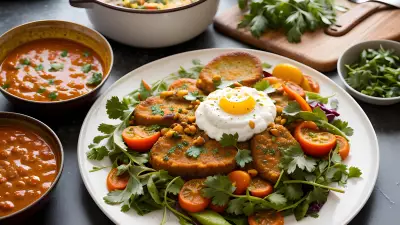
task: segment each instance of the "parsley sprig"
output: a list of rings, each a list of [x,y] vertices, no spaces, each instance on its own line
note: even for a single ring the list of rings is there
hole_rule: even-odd
[[[284,28],[289,42],[300,42],[302,34],[308,31],[314,31],[318,28],[329,26],[335,22],[336,16],[333,1],[327,0],[309,0],[299,1],[291,0],[287,1],[283,0],[271,0],[267,1],[253,0],[238,0],[240,9],[245,10],[242,21],[238,25],[239,28],[248,27],[252,35],[258,38],[266,31],[269,29],[274,30]]]
[[[221,138],[219,142],[220,143],[222,147],[229,147],[231,146],[237,148],[237,153],[235,157],[236,162],[239,166],[243,168],[246,164],[252,162],[252,158],[251,153],[250,151],[246,149],[242,149],[238,148],[237,143],[239,137],[238,133],[232,134],[228,134],[224,133]]]

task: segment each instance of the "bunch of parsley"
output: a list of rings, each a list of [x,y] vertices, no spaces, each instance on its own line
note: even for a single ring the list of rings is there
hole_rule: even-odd
[[[394,50],[386,50],[381,46],[379,50],[371,49],[367,49],[362,51],[358,62],[350,65],[345,65],[347,69],[347,74],[345,78],[346,81],[350,86],[364,94],[377,97],[387,98],[400,96],[400,56],[395,54]]]
[[[239,28],[243,28],[248,27],[253,35],[258,38],[268,29],[272,29],[274,30],[283,28],[286,31],[288,42],[300,42],[302,34],[308,31],[314,31],[318,28],[328,26],[334,23],[336,18],[335,7],[332,0],[301,0],[299,1],[293,0],[238,0],[239,6],[242,10],[246,10],[242,20],[238,25]]]

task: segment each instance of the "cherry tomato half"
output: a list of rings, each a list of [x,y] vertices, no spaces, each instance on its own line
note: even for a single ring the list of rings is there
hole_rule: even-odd
[[[296,127],[295,132],[295,138],[300,144],[304,152],[309,155],[316,157],[321,157],[327,155],[331,149],[335,147],[336,143],[336,139],[335,135],[331,134],[332,133],[320,131],[315,123],[310,121],[305,121]]]
[[[342,159],[343,160],[344,160],[348,157],[350,150],[350,146],[348,142],[344,137],[337,135],[336,136],[338,148],[339,149],[338,152]]]
[[[249,225],[284,225],[284,217],[278,212],[271,210],[266,210],[268,211],[264,211],[258,212],[253,215],[249,217],[248,216],[248,221]]]
[[[273,185],[268,182],[258,177],[252,179],[251,183],[249,188],[251,195],[256,197],[263,198],[267,196],[273,192]]]
[[[206,209],[207,207],[210,203],[210,199],[205,198],[201,195],[201,191],[204,187],[204,179],[194,179],[186,182],[182,188],[179,194],[178,200],[181,207],[183,209],[189,212],[195,213],[196,212],[200,212]]]
[[[247,172],[239,170],[237,170],[228,174],[228,177],[233,184],[236,188],[234,192],[234,194],[240,195],[245,193],[250,184],[251,180],[251,178],[249,174]]]
[[[107,187],[110,192],[116,190],[121,190],[125,189],[127,185],[129,180],[129,176],[127,174],[123,174],[119,176],[117,176],[117,168],[113,168],[109,173],[107,177]]]
[[[125,128],[122,134],[122,137],[124,141],[130,149],[140,152],[142,152],[150,150],[151,148],[157,141],[160,136],[160,132],[157,132],[149,130],[144,126],[130,126],[126,128]]]

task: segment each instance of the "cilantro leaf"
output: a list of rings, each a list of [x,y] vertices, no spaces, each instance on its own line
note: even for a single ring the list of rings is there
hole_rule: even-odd
[[[108,166],[100,167],[93,166],[91,170],[89,170],[90,174],[92,172],[96,172],[106,168],[108,168]]]
[[[21,59],[20,62],[22,65],[30,65],[30,61],[29,58],[23,58],[25,59]]]
[[[301,112],[301,108],[299,104],[297,102],[293,101],[289,101],[287,106],[284,108],[283,112],[288,115],[292,115],[293,116],[298,113]]]
[[[285,149],[282,149],[281,152],[284,155],[282,156],[280,164],[283,169],[286,169],[288,174],[292,173],[298,168],[302,170],[305,170],[309,172],[313,172],[315,170],[316,162],[315,160],[305,155],[304,154],[299,144]]]
[[[329,195],[329,190],[323,189],[318,187],[314,187],[314,188],[309,194],[307,197],[307,201],[310,203],[314,202],[321,203],[325,203],[327,201],[328,193]]]
[[[313,113],[322,120],[327,122],[328,120],[328,119],[324,111],[318,106],[319,107],[315,107],[313,110]]]
[[[294,200],[292,201],[299,200],[303,195],[302,185],[300,184],[287,184],[286,186],[285,184],[283,191],[284,189],[285,198],[286,196],[288,200]]]
[[[239,137],[238,133],[237,132],[234,134],[229,134],[223,133],[223,134],[219,142],[220,143],[222,147],[227,147],[232,146],[236,147],[237,145],[237,141]]]
[[[92,65],[90,64],[85,64],[81,67],[81,71],[85,73],[87,73],[92,69]]]
[[[102,123],[98,126],[98,131],[99,131],[104,134],[110,134],[114,132],[117,126],[115,125],[113,125]]]
[[[159,115],[164,116],[164,112],[161,108],[160,106],[161,106],[160,104],[155,104],[157,105],[152,105],[151,108],[152,114],[155,115]]]
[[[88,85],[95,85],[95,86],[100,84],[102,81],[103,77],[102,73],[100,73],[96,72],[91,75],[93,76],[89,78],[87,82]]]
[[[348,126],[348,122],[340,120],[341,119],[337,119],[333,121],[332,124],[333,125],[339,129],[348,136],[352,136],[354,132],[353,128],[352,128]]]
[[[196,146],[191,146],[186,152],[185,154],[189,157],[191,157],[197,159],[200,155],[200,154],[204,152],[204,148]]]
[[[50,93],[49,93],[48,97],[51,101],[52,99],[52,101],[57,99],[58,93],[56,92],[52,92]]]
[[[194,65],[202,65],[200,60],[198,59],[193,59],[192,62]]]
[[[246,164],[252,162],[253,158],[252,160],[251,152],[249,150],[243,149],[238,149],[238,151],[235,157],[236,162],[239,166],[243,168]]]
[[[101,135],[94,137],[93,142],[93,143],[98,144],[99,143],[104,139],[110,137],[109,135]]]
[[[356,178],[361,177],[362,173],[360,169],[357,167],[353,167],[352,165],[349,169],[348,176],[348,178]]]
[[[244,213],[243,210],[246,200],[245,198],[238,198],[231,200],[228,205],[228,209],[227,207],[226,211],[231,214],[240,215]],[[214,205],[214,202],[213,203]]]
[[[10,87],[10,84],[8,82],[7,84],[3,84],[2,87],[4,89],[6,89]]]
[[[165,190],[169,193],[171,193],[175,195],[179,194],[180,191],[184,184],[184,180],[183,179],[179,177],[180,178],[178,178],[170,185],[168,189]]]
[[[143,187],[138,178],[134,176],[130,176],[130,178],[126,187],[123,191],[113,191],[107,194],[103,199],[107,204],[118,204],[123,202],[127,202],[131,197],[133,195],[139,195],[143,194]]]
[[[268,20],[264,17],[263,12],[262,10],[259,15],[255,16],[250,23],[250,30],[253,36],[257,37],[258,38],[262,35],[267,28],[268,24]]]
[[[91,150],[86,153],[88,159],[93,160],[101,160],[106,156],[108,156],[109,152],[105,146],[103,146],[96,148],[92,148]]]
[[[276,205],[285,205],[287,201],[287,199],[281,194],[279,194],[275,192],[267,196],[267,199],[272,203]]]
[[[223,206],[227,204],[230,198],[230,194],[234,192],[236,188],[235,188],[230,180],[227,176],[217,175],[215,176],[211,176],[207,177],[204,183],[205,187],[202,191],[202,196],[212,199],[212,203],[215,205]]]
[[[120,102],[118,97],[114,96],[107,101],[106,105],[107,113],[110,119],[116,119],[123,118],[125,109],[126,110],[128,110],[128,106],[121,102]]]

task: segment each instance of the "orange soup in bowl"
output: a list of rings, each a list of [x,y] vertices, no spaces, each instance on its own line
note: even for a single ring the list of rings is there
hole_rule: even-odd
[[[0,84],[2,88],[11,94],[28,100],[44,102],[51,101],[61,101],[76,98],[89,92],[102,82],[104,71],[104,65],[99,55],[91,49],[83,45],[76,42],[64,39],[42,39],[27,43],[14,49],[6,58],[2,63],[0,67]]]

